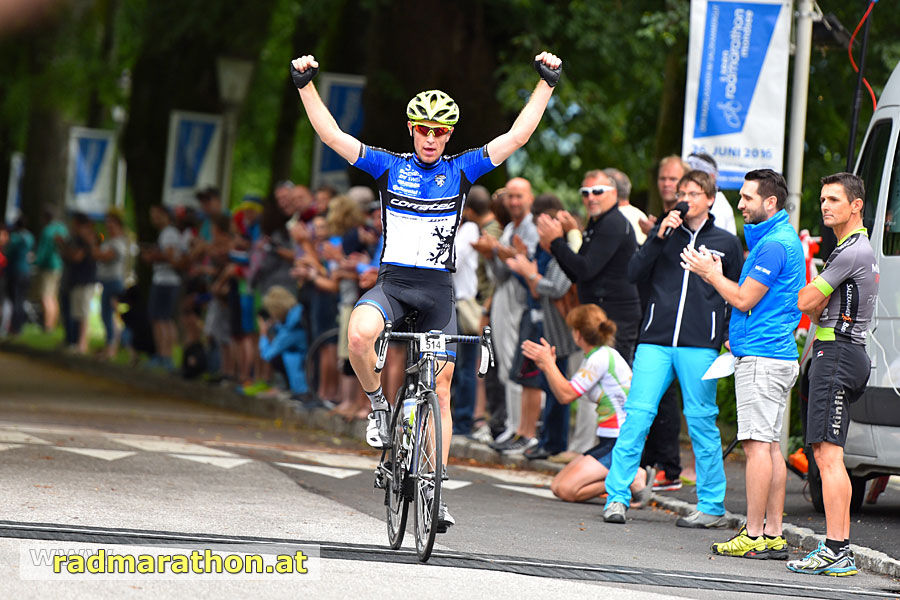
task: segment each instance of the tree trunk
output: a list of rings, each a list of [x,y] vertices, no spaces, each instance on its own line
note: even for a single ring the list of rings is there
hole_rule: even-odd
[[[681,155],[685,96],[687,39],[681,37],[666,56],[664,75],[664,84],[654,145],[654,162],[648,174],[650,183],[649,190],[648,214],[657,214],[662,208],[658,190],[656,184],[658,161],[665,156],[673,154]]]
[[[483,145],[510,127],[509,115],[503,114],[495,97],[494,75],[496,68],[496,52],[489,35],[490,24],[486,20],[483,2],[451,3],[434,0],[399,0],[388,9],[376,11],[371,16],[366,37],[365,74],[370,83],[363,95],[365,118],[362,134],[363,141],[395,151],[406,152],[413,151],[406,125],[405,107],[410,98],[420,91],[438,88],[449,94],[460,105],[460,120],[448,145],[447,152],[453,154]],[[427,14],[440,14],[440,32],[434,43],[426,42],[420,35],[405,35],[429,26],[421,18]],[[479,183],[487,185],[501,184],[505,178],[504,169],[499,169]],[[350,174],[352,179],[371,186],[371,178],[357,171]],[[404,35],[384,35],[384,32],[404,32]]]
[[[103,15],[103,31],[100,46],[98,53],[103,64],[108,64],[112,61],[116,11],[118,6],[118,0],[105,0]],[[104,122],[104,106],[101,101],[96,79],[92,83],[88,99],[87,110],[86,126],[92,128],[100,128]]]
[[[62,215],[65,199],[65,189],[67,174],[68,125],[58,110],[49,107],[33,106],[30,112],[24,157],[24,170],[22,196],[22,209],[32,227],[37,229],[44,208],[53,209],[57,215]]]
[[[301,100],[289,74],[288,60],[316,51],[319,30],[305,12],[298,17],[291,43],[292,49],[291,57],[285,57],[285,82],[282,88],[280,106],[270,164],[271,168],[269,191],[270,196],[279,181],[291,179],[292,166],[297,127],[301,112]]]
[[[10,129],[7,123],[0,121],[0,215],[5,219],[7,203],[7,192],[9,183],[10,171],[10,163],[13,150]],[[0,87],[0,96],[3,96],[3,89]]]

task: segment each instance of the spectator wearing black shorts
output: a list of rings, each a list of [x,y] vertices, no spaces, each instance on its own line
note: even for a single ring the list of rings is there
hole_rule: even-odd
[[[794,572],[843,576],[856,574],[857,570],[849,539],[851,484],[843,462],[843,451],[849,424],[849,405],[862,395],[869,377],[870,363],[865,347],[869,325],[873,317],[878,291],[878,266],[862,220],[865,196],[863,180],[846,172],[823,177],[820,201],[824,224],[834,231],[839,243],[829,257],[822,272],[798,293],[798,308],[817,324],[812,361],[809,372],[810,384],[806,436],[821,474],[826,520],[826,541],[803,559],[788,562],[787,567]]]

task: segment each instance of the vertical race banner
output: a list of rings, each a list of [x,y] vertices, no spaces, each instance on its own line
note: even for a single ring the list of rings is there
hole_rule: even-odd
[[[347,133],[356,137],[360,134],[363,122],[362,95],[365,84],[365,77],[354,75],[327,73],[319,73],[317,80],[317,88],[324,102],[342,130]],[[328,184],[339,190],[346,190],[349,186],[349,179],[347,174],[348,162],[322,143],[320,139],[316,138],[312,176],[312,187]]]
[[[86,213],[96,218],[103,216],[112,204],[115,150],[115,132],[111,130],[102,130],[79,127],[71,127],[69,141],[66,195],[66,210]]]
[[[195,192],[201,188],[220,185],[220,169],[222,126],[222,119],[220,115],[195,113],[183,111],[172,111],[169,126],[166,165],[162,203],[167,206],[197,206]]]
[[[746,171],[761,168],[770,168],[778,172],[783,171],[787,81],[792,4],[790,0],[754,0],[746,1],[692,0],[682,154],[686,156],[693,152],[705,152],[714,157],[719,169],[717,184],[724,189],[739,189]]]
[[[24,173],[24,155],[20,152],[15,152],[11,154],[10,163],[10,167],[6,199],[5,223],[10,224],[15,222],[21,214],[22,198],[21,194],[22,186],[22,180]]]

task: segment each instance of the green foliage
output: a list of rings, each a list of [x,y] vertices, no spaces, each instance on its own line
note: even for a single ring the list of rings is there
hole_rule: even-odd
[[[540,128],[529,144],[509,161],[509,171],[532,179],[538,191],[555,191],[570,208],[580,206],[575,192],[584,170],[615,165],[631,175],[638,199],[654,186],[651,176],[659,134],[658,121],[666,85],[677,100],[684,93],[663,78],[667,56],[680,52],[688,33],[689,0],[546,0],[482,0],[471,4],[481,14],[491,55],[483,58],[497,65],[493,81],[486,81],[511,123],[532,90],[536,79],[528,57],[546,48],[564,58],[564,75]],[[104,107],[103,126],[112,126],[108,110],[114,105],[128,105],[128,89],[121,82],[140,57],[164,57],[190,52],[195,40],[213,40],[224,49],[260,47],[252,28],[222,31],[222,25],[249,8],[215,0],[199,0],[189,3],[159,0],[87,0],[58,4],[55,13],[41,27],[0,41],[0,126],[15,148],[22,149],[30,111],[39,104],[51,105],[73,124],[83,123],[92,91]],[[375,17],[400,9],[401,5],[383,0],[357,2],[318,0],[276,0],[269,14],[269,32],[258,55],[248,56],[258,62],[249,94],[240,116],[232,188],[234,201],[246,193],[265,193],[270,185],[271,157],[294,30],[299,20],[311,31],[309,51],[331,55],[360,39],[364,48],[388,34],[412,52],[457,52],[451,47],[432,47],[412,31],[378,31]],[[845,168],[855,76],[843,47],[814,48],[812,56],[801,226],[818,231],[818,177]],[[900,43],[896,36],[900,15],[882,2],[873,9],[866,70],[877,94],[900,59]],[[357,66],[370,74],[368,94],[402,98],[405,79],[388,65],[366,65],[367,52],[361,52]],[[293,178],[301,183],[309,180],[314,137],[307,119],[299,118],[293,157]],[[865,2],[828,4],[847,29],[852,30],[865,9]],[[857,148],[872,110],[867,93],[863,95]],[[112,17],[113,49],[107,56],[101,50],[104,27]],[[348,27],[347,14],[361,16],[365,27]],[[460,25],[447,21],[443,34]]]
[[[814,47],[811,59],[807,120],[803,194],[800,218],[801,228],[808,228],[815,234],[819,232],[819,180],[822,176],[846,169],[850,122],[857,76],[850,63],[846,47]],[[888,5],[879,2],[872,11],[865,75],[878,96],[881,92],[890,74],[900,61],[900,44],[896,36],[900,15]],[[830,3],[826,10],[833,12],[851,33],[866,10],[866,2]],[[863,88],[854,156],[857,156],[865,134],[865,129],[873,111],[868,92]],[[860,59],[862,29],[857,38],[854,55],[858,65]]]
[[[648,170],[652,168],[657,116],[664,83],[662,75],[665,58],[672,35],[679,35],[682,27],[670,27],[667,22],[678,22],[687,2],[669,1],[661,11],[659,2],[637,0],[626,5],[614,0],[589,2],[572,2],[564,6],[557,4],[532,4],[522,30],[500,52],[498,100],[510,112],[519,110],[534,81],[534,70],[520,56],[546,48],[561,56],[564,62],[563,77],[538,133],[510,164],[510,172],[530,178],[538,189],[570,189],[563,196],[567,204],[576,203],[574,192],[586,170],[614,165],[631,175],[637,195],[649,188]]]

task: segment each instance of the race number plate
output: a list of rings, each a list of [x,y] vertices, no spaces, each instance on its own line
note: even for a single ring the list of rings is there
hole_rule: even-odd
[[[446,344],[443,336],[439,336],[431,337],[427,335],[423,335],[420,352],[430,352],[441,353],[446,351]]]

